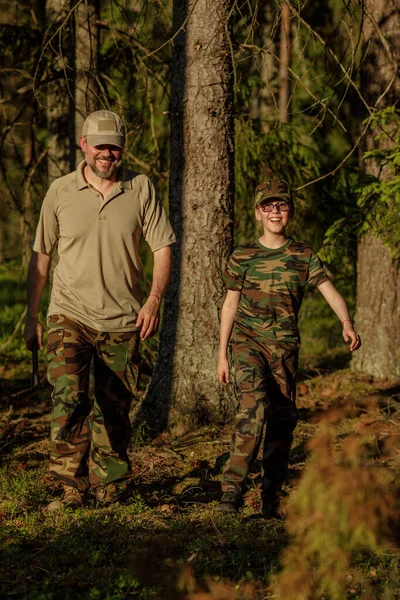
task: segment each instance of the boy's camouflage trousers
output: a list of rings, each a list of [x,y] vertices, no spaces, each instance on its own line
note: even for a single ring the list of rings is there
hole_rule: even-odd
[[[249,338],[235,327],[233,338],[233,351],[236,373],[236,382],[240,403],[231,443],[230,460],[224,472],[222,487],[223,492],[233,489],[239,492],[252,464],[257,457],[262,438],[263,428],[266,422],[262,462],[262,494],[265,500],[273,500],[287,476],[289,455],[298,416],[295,400],[295,381],[297,369],[299,345],[288,343],[270,344],[266,345],[253,338]]]
[[[127,453],[131,430],[129,417],[132,395],[137,388],[139,356],[139,332],[101,333],[61,315],[51,315],[49,319],[48,344],[48,380],[54,387],[52,394],[53,408],[51,422],[51,441],[50,472],[60,481],[84,491],[91,487],[98,487],[130,476],[131,468]],[[92,394],[89,389],[91,362],[93,366],[94,381]]]

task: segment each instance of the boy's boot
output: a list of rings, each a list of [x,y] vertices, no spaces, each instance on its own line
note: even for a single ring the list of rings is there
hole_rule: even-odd
[[[284,508],[281,503],[281,492],[271,493],[271,492],[267,494],[262,493],[261,497],[262,501],[261,513],[262,517],[267,518],[284,519],[286,515]]]
[[[240,508],[243,504],[243,499],[241,491],[233,488],[224,492],[216,508],[217,512],[228,514],[237,514]]]

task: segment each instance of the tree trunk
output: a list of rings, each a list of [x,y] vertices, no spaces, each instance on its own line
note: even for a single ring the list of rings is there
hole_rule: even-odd
[[[255,54],[252,61],[252,71],[257,73],[257,78],[260,85],[254,84],[252,87],[252,97],[250,109],[250,114],[253,119],[260,119],[261,128],[264,133],[268,133],[279,118],[277,107],[278,103],[277,99],[279,95],[279,85],[278,68],[276,60],[273,55],[276,53],[276,44],[273,38],[274,33],[273,28],[275,13],[275,8],[267,3],[264,5],[259,5],[258,14],[257,26],[254,31],[255,43],[264,50],[259,54]]]
[[[281,16],[280,39],[280,66],[279,70],[280,78],[279,105],[280,119],[282,123],[289,123],[290,92],[290,81],[288,68],[290,64],[290,51],[291,41],[290,28],[291,24],[290,15],[290,10],[289,5],[285,2],[283,2]]]
[[[354,371],[391,379],[400,377],[400,274],[398,261],[392,260],[386,247],[374,235],[370,234],[359,243],[358,252],[358,272],[356,325],[363,342],[361,349],[354,354],[351,365]],[[378,26],[397,62],[400,57],[400,12],[396,0],[388,0],[384,2],[377,0],[367,0],[365,4],[367,12],[364,16],[364,34],[365,46],[363,54],[368,50],[363,62],[361,72],[362,93],[372,107],[392,81],[391,89],[377,105],[378,110],[394,104],[400,93],[400,80],[395,77],[394,64],[384,46],[376,28]],[[371,131],[366,137],[366,150],[376,148],[377,143],[374,139],[377,131]],[[368,160],[367,171],[377,177],[379,168]],[[390,178],[390,173],[383,172],[380,177]],[[390,139],[379,143],[388,147]]]
[[[174,434],[181,434],[202,424],[223,422],[232,416],[233,402],[230,393],[219,384],[216,373],[219,327],[219,311],[224,295],[221,270],[232,250],[233,234],[234,160],[233,96],[232,65],[228,20],[233,0],[175,0],[173,18],[174,32],[180,31],[174,41],[170,111],[171,139],[170,216],[178,240],[174,248],[174,262],[172,279],[166,296],[159,354],[148,395],[143,410],[149,424],[157,429],[168,427]]]
[[[52,69],[52,76],[47,89],[48,166],[48,180],[49,184],[57,178],[68,173],[71,168],[70,158],[71,136],[70,120],[71,114],[71,99],[73,84],[68,76],[70,72],[69,56],[65,52],[65,47],[72,48],[73,44],[68,43],[71,39],[71,21],[66,19],[69,12],[70,0],[48,0],[46,6],[46,15],[49,27],[48,35],[54,35],[55,30],[59,29],[51,46],[54,50]]]
[[[75,167],[80,158],[80,149],[77,143],[81,134],[83,122],[87,115],[98,108],[98,94],[96,74],[98,60],[99,42],[99,32],[97,22],[99,19],[99,0],[88,0],[84,3],[81,3],[75,12],[75,37],[76,41],[75,68],[76,75],[75,80]]]
[[[31,182],[28,174],[23,190],[21,211],[20,214],[20,228],[22,244],[22,266],[27,268],[31,257],[31,251],[32,233],[34,229],[33,216],[33,211],[31,189]],[[29,174],[32,167],[34,152],[34,138],[32,134],[31,137],[25,141],[24,150],[24,167]]]

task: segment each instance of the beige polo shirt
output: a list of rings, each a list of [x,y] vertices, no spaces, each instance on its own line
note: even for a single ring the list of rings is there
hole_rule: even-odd
[[[98,331],[127,331],[134,330],[142,298],[140,283],[142,275],[142,265],[139,254],[139,244],[142,234],[153,252],[175,242],[175,236],[161,203],[156,198],[154,188],[147,176],[122,168],[121,179],[105,199],[85,181],[82,171],[86,161],[82,161],[76,171],[53,181],[43,202],[33,248],[35,252],[50,256],[58,242],[59,261],[54,271],[51,298],[47,316],[61,314],[81,322]]]

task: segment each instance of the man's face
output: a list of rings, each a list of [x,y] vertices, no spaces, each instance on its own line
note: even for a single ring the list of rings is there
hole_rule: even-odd
[[[123,150],[116,146],[108,144],[104,144],[96,146],[90,146],[84,136],[81,136],[80,141],[82,150],[85,156],[86,162],[87,164],[94,174],[103,179],[110,180],[114,180],[122,163]]]

